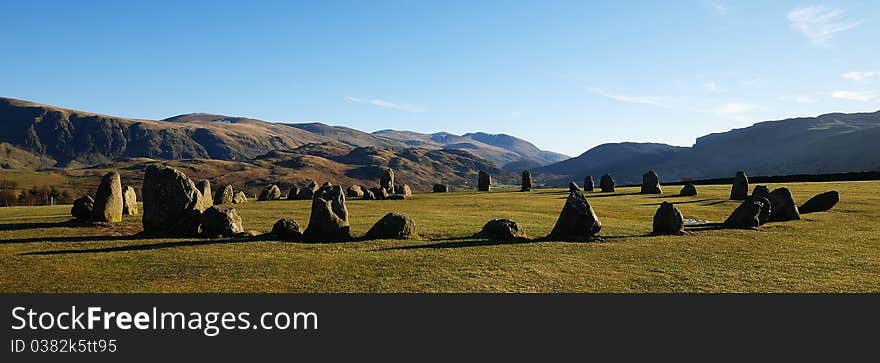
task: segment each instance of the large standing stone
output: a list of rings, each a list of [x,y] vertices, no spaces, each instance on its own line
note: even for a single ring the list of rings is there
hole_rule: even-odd
[[[770,192],[769,188],[765,185],[756,185],[753,190],[751,195],[754,196],[769,197]]]
[[[583,190],[586,191],[593,191],[594,189],[594,180],[592,176],[586,176],[584,181]]]
[[[225,205],[232,204],[235,194],[232,185],[225,185],[224,187],[218,190],[214,197],[213,204],[218,205]]]
[[[658,176],[654,170],[650,170],[643,175],[642,182],[640,193],[643,194],[661,194],[662,192]]]
[[[258,197],[258,201],[263,201],[276,200],[280,199],[282,195],[280,189],[274,184],[270,184],[265,187],[262,191]]]
[[[799,208],[799,212],[802,214],[827,211],[834,207],[839,201],[839,194],[836,190],[819,194],[811,198],[801,206]]]
[[[562,210],[553,229],[550,234],[550,238],[566,241],[579,241],[586,240],[600,231],[601,225],[599,219],[584,196],[581,191],[572,191],[567,198]]]
[[[394,194],[402,195],[406,197],[408,197],[412,196],[412,190],[409,186],[408,184],[404,184],[397,183],[395,186]]]
[[[608,174],[604,174],[600,179],[600,188],[602,192],[614,192],[615,190],[615,182],[613,178]]]
[[[531,174],[529,170],[525,170],[522,172],[521,181],[521,191],[524,192],[530,191],[532,188],[532,181]]]
[[[315,181],[311,181],[306,187],[300,189],[296,199],[303,200],[309,200],[313,199],[315,191],[319,188]]]
[[[730,200],[745,200],[748,195],[749,184],[748,179],[744,171],[737,171],[736,175],[732,184],[730,196]]]
[[[682,196],[696,196],[697,194],[697,190],[694,184],[692,183],[688,183],[684,185],[685,186],[681,189],[680,194]]]
[[[92,212],[92,221],[97,222],[108,222],[113,223],[122,221],[123,207],[123,203],[124,205],[120,175],[116,172],[108,172],[102,179],[95,196],[94,205]]]
[[[248,198],[245,192],[243,191],[239,191],[234,194],[233,201],[234,204],[243,204],[248,203]]]
[[[94,199],[90,196],[85,196],[75,200],[71,209],[71,215],[79,222],[88,222],[91,218],[92,213],[94,206]]]
[[[296,186],[291,186],[288,192],[287,196],[287,200],[296,200],[300,190],[300,188]]]
[[[139,213],[136,193],[133,187],[129,186],[125,186],[123,194],[123,214],[130,215],[138,215]]]
[[[448,192],[448,188],[447,185],[438,183],[433,185],[433,192],[436,193]]]
[[[302,239],[302,230],[298,223],[291,219],[279,219],[273,226],[271,233],[280,239],[290,241],[297,241]]]
[[[766,208],[763,202],[755,198],[751,198],[742,202],[723,223],[724,227],[736,229],[750,229],[755,228],[761,225],[760,213]]]
[[[388,213],[372,226],[365,236],[368,239],[417,239],[418,237],[416,225],[412,219],[404,215],[395,213]]]
[[[346,197],[351,198],[363,198],[364,194],[364,188],[359,185],[353,185],[346,189]]]
[[[201,216],[201,226],[202,234],[212,237],[231,236],[244,231],[241,218],[234,208],[222,206],[213,206],[206,209]]]
[[[498,240],[504,240],[523,239],[528,238],[525,230],[515,221],[508,219],[493,219],[485,224],[477,236],[484,238]]]
[[[576,182],[572,180],[571,180],[568,185],[569,191],[580,191],[580,189]]]
[[[348,219],[348,212],[345,203],[345,197],[340,186],[326,186],[317,190],[313,199],[309,223],[304,233],[304,239],[312,241],[345,241],[351,239],[350,230],[350,225]]]
[[[143,215],[142,220],[145,233],[170,236],[188,236],[197,234],[203,209],[200,203],[201,194],[194,183],[183,173],[172,167],[151,165],[145,169],[142,194],[143,200]]]
[[[773,190],[767,197],[771,203],[771,211],[769,221],[774,222],[780,222],[800,219],[800,214],[796,203],[789,189],[784,187]]]
[[[380,187],[388,192],[388,194],[394,194],[395,190],[395,176],[393,170],[389,168],[385,170],[380,180]]]
[[[213,194],[211,189],[211,185],[209,180],[204,180],[196,184],[198,189],[201,193],[203,197],[202,199],[203,209],[206,209],[213,206]]]
[[[682,235],[684,231],[684,221],[681,213],[673,204],[663,201],[655,214],[653,220],[653,234],[658,235]]]
[[[491,185],[491,176],[487,172],[480,170],[478,176],[478,191],[490,191]]]

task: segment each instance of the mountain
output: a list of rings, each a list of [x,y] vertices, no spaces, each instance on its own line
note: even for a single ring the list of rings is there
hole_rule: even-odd
[[[491,161],[506,170],[517,172],[530,168],[546,165],[567,159],[566,155],[541,150],[527,141],[505,134],[469,133],[460,136],[445,132],[430,134],[424,134],[410,131],[392,130],[383,130],[372,133],[374,135],[404,143],[410,146],[440,149],[465,150],[477,156]]]
[[[465,150],[499,166],[519,161],[542,166],[563,157],[553,153],[539,157],[541,151],[521,139],[509,148],[494,146],[468,138],[449,134],[448,140],[440,134],[435,134],[438,141],[431,141],[432,136],[426,135],[426,143],[410,142],[421,138],[423,134],[409,133],[414,136],[396,137],[391,133],[368,133],[349,128],[315,123],[288,124],[268,122],[255,119],[203,113],[184,114],[161,120],[139,120],[66,109],[8,98],[0,98],[0,166],[10,169],[37,169],[53,167],[86,166],[120,159],[141,157],[170,160],[184,159],[249,160],[273,150],[290,150],[307,144],[330,142],[356,147],[374,147],[396,149],[415,148]]]
[[[692,147],[676,147],[662,144],[626,143],[600,145],[574,158],[533,170],[549,185],[563,185],[569,180],[582,181],[585,175],[600,176],[608,172],[621,184],[638,184],[644,172],[653,168],[666,181],[728,177],[733,176],[737,170],[744,170],[750,175],[813,174],[880,170],[880,143],[875,142],[880,136],[880,111],[872,113],[835,113],[818,116],[763,122],[747,127],[700,137]]]

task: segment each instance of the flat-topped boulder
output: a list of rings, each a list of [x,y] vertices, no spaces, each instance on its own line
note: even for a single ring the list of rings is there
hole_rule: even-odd
[[[411,187],[407,184],[396,183],[395,186],[394,194],[402,195],[406,197],[410,197],[413,193]]]
[[[753,190],[751,195],[754,196],[768,197],[770,193],[770,189],[765,185],[756,185]]]

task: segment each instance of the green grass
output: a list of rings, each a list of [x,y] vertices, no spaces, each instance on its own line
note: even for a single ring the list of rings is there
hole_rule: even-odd
[[[663,196],[636,195],[636,188],[621,188],[616,194],[592,193],[587,196],[602,221],[603,242],[578,243],[558,242],[495,244],[468,238],[491,218],[508,217],[520,222],[533,238],[548,234],[564,202],[564,190],[539,190],[528,193],[518,192],[419,194],[407,201],[348,201],[353,234],[362,236],[383,214],[394,211],[413,217],[424,239],[419,241],[388,240],[327,244],[197,239],[129,239],[117,238],[140,231],[140,220],[128,217],[117,226],[72,228],[59,224],[68,219],[68,206],[0,208],[0,291],[5,292],[815,292],[880,291],[880,194],[880,182],[788,183],[799,203],[822,191],[839,190],[842,201],[830,212],[804,215],[801,221],[768,224],[757,230],[689,230],[685,236],[649,237],[652,215],[661,201],[675,201],[686,217],[721,222],[738,204],[727,200],[729,186],[698,186],[698,197],[673,197],[680,187],[670,185]],[[256,202],[236,207],[247,229],[268,232],[276,219],[289,216],[304,225],[308,221],[309,201]],[[54,254],[28,254],[49,251]]]

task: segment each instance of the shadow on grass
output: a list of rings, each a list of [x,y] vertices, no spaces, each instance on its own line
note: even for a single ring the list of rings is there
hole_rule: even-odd
[[[713,200],[714,199],[701,199],[703,200],[698,200],[679,202],[670,202],[675,205],[681,204],[685,204],[696,203],[705,202]],[[662,202],[660,203],[652,203],[638,204],[641,206],[658,206],[662,204]]]
[[[531,239],[522,238],[510,240],[504,240],[490,239],[475,237],[453,238],[446,238],[433,240],[434,243],[419,245],[392,247],[381,248],[373,251],[409,250],[424,249],[437,249],[460,248],[507,245],[527,244],[531,243],[550,242],[575,243],[588,243],[603,242],[608,239],[616,239],[653,236],[650,234],[640,234],[638,235],[621,235],[603,236],[601,235],[585,239],[581,241],[562,241],[554,239],[550,237],[543,237]]]
[[[703,223],[701,224],[697,224],[685,225],[685,231],[696,231],[717,230],[726,229],[723,223]]]
[[[266,240],[261,236],[250,236],[246,237],[236,237],[209,239],[201,239],[185,241],[167,242],[163,242],[148,244],[82,249],[70,249],[26,252],[18,255],[53,255],[66,254],[97,253],[118,252],[152,250],[167,248],[197,246],[227,243],[247,242],[261,240]],[[138,234],[127,236],[96,236],[44,238],[25,239],[40,242],[91,242],[114,241],[125,241],[150,239],[159,237]],[[28,241],[15,241],[14,243],[25,243]]]
[[[721,200],[710,203],[704,204],[704,206],[710,206],[725,203],[742,203],[742,201],[730,200]]]
[[[60,222],[40,222],[22,223],[0,224],[0,231],[11,231],[33,229],[51,228],[60,227],[72,227],[77,225],[73,222],[69,221],[62,221]]]

